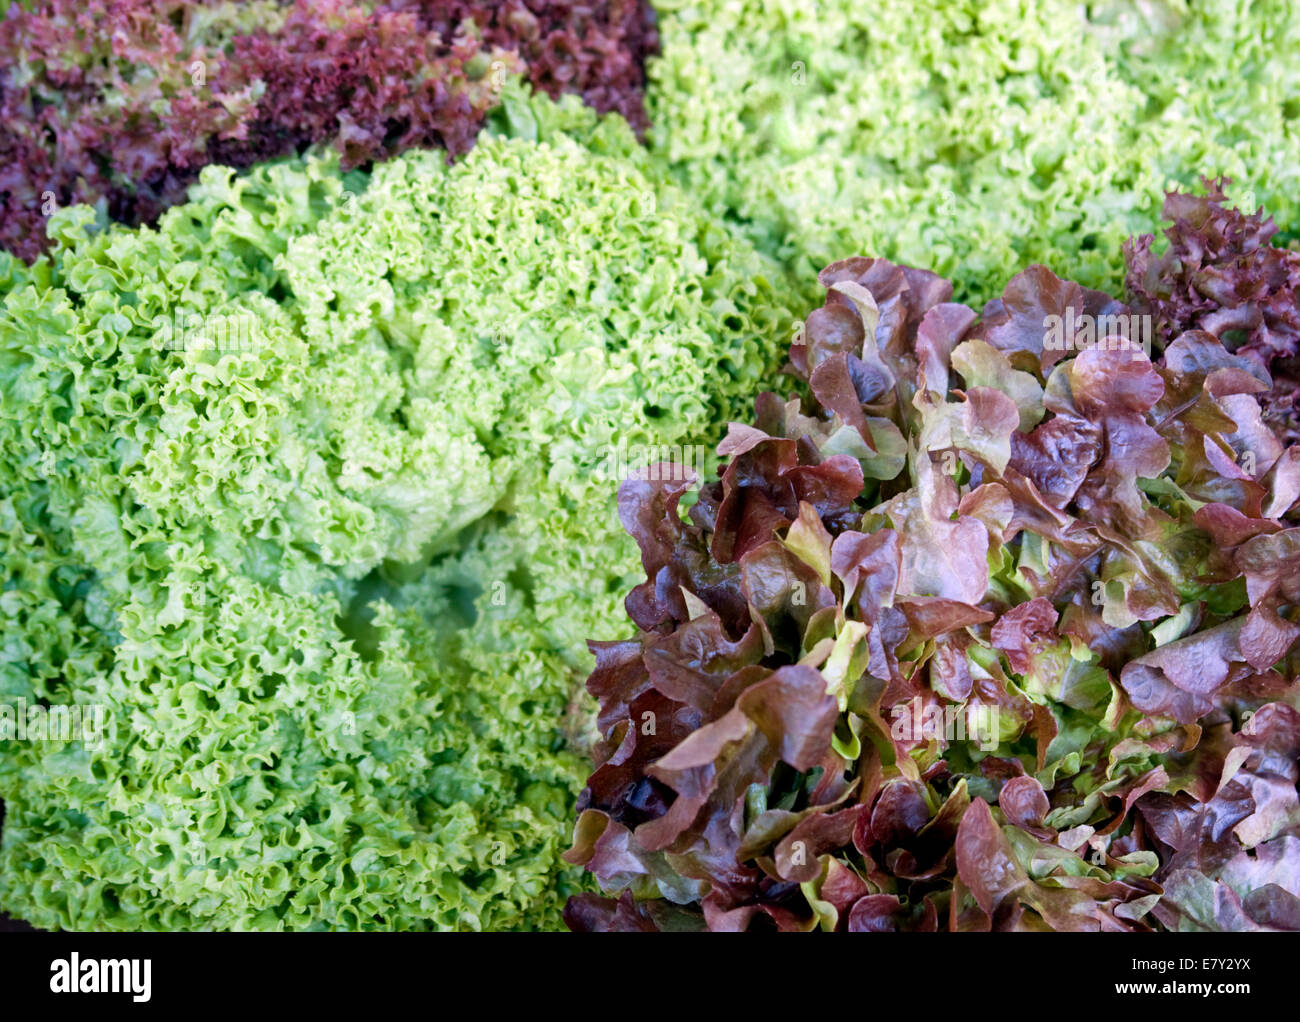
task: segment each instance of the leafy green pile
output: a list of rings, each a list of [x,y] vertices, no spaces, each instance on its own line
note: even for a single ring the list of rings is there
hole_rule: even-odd
[[[1236,354],[1248,357],[1269,374],[1272,389],[1260,398],[1266,423],[1287,444],[1300,440],[1300,283],[1300,254],[1294,242],[1286,249],[1272,244],[1279,231],[1272,218],[1230,207],[1224,189],[1229,182],[1205,180],[1205,194],[1173,193],[1167,197],[1163,215],[1171,222],[1165,233],[1169,244],[1158,258],[1152,251],[1153,235],[1134,238],[1126,247],[1126,286],[1137,311],[1151,318],[1153,331],[1162,345],[1191,329],[1210,332]]]
[[[452,168],[439,153],[413,152],[363,173],[342,173],[332,155],[263,165],[244,176],[213,167],[155,229],[87,231],[94,212],[79,206],[54,217],[55,252],[30,267],[0,255],[4,293],[0,329],[0,631],[0,701],[106,706],[110,730],[103,744],[0,741],[0,795],[7,806],[0,863],[0,905],[45,928],[496,928],[554,926],[571,881],[556,870],[581,766],[561,735],[586,633],[611,629],[631,547],[620,534],[601,460],[612,443],[689,443],[713,430],[772,363],[784,312],[768,284],[769,267],[677,192],[640,172],[642,151],[623,120],[599,120],[573,98],[558,106],[511,86],[503,115],[511,131],[487,138]]]
[[[955,281],[957,297],[969,301],[999,291],[1012,274],[1034,261],[1065,269],[1087,286],[1117,291],[1122,279],[1121,245],[1131,235],[1152,230],[1166,188],[1193,185],[1200,173],[1225,174],[1255,189],[1241,201],[1266,205],[1285,224],[1300,223],[1300,67],[1278,55],[1300,50],[1300,20],[1294,0],[1241,4],[1231,0],[1106,0],[1102,2],[977,0],[928,4],[891,0],[865,5],[848,0],[659,0],[662,56],[649,62],[650,145],[693,196],[785,263],[801,279],[805,304],[819,302],[816,273],[846,253],[867,252],[934,270]]]
[[[592,642],[602,735],[568,860],[587,866],[611,897],[575,895],[565,917],[575,930],[671,929],[992,930],[1293,929],[1300,925],[1300,695],[1293,644],[1300,635],[1300,447],[1285,447],[1265,424],[1258,399],[1272,382],[1255,356],[1233,353],[1206,328],[1177,332],[1154,365],[1129,307],[1033,265],[977,316],[937,274],[858,257],[830,265],[819,276],[828,296],[790,350],[790,371],[807,386],[807,397],[762,394],[753,426],[734,423],[717,452],[730,460],[682,516],[679,504],[698,476],[665,463],[634,474],[619,489],[620,516],[639,545],[646,578],[625,601],[638,635],[623,642]],[[1214,227],[1197,218],[1170,231],[1199,253]]]

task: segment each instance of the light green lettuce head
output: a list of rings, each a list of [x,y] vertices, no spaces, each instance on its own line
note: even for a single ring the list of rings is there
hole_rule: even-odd
[[[78,207],[55,218],[61,247],[29,271],[8,261],[0,325],[0,550],[0,700],[105,706],[108,722],[102,743],[0,741],[0,795],[5,802],[0,904],[39,926],[76,929],[213,928],[522,928],[552,926],[575,880],[558,859],[583,771],[573,741],[583,718],[567,709],[586,666],[582,638],[612,630],[633,553],[616,520],[611,452],[619,444],[710,445],[722,421],[746,402],[788,336],[789,316],[772,294],[773,267],[649,173],[644,154],[621,120],[599,121],[575,102],[530,101],[513,89],[495,133],[453,167],[438,153],[411,152],[367,173],[341,174],[332,155],[260,166],[244,176],[216,167],[154,228],[87,233],[94,214]]]
[[[648,102],[654,151],[693,194],[798,273],[809,304],[819,301],[814,274],[832,261],[862,254],[925,267],[955,280],[958,300],[999,292],[1012,275],[1036,260],[1089,286],[1117,289],[1123,273],[1122,242],[1156,225],[1164,188],[1223,173],[1238,182],[1243,207],[1263,203],[1282,225],[1296,222],[1300,156],[1300,66],[1280,56],[1300,49],[1300,14],[1293,0],[1244,5],[1227,0],[1191,4],[1172,0],[1110,0],[1103,2],[984,0],[930,4],[893,0],[864,4],[849,0],[658,0],[663,57],[650,63]]]

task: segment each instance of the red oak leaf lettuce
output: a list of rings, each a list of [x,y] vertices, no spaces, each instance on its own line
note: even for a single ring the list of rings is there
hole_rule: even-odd
[[[1300,927],[1300,767],[1295,641],[1300,634],[1300,532],[1285,518],[1300,493],[1300,458],[1267,428],[1268,362],[1221,344],[1205,306],[1179,292],[1162,319],[1163,357],[1156,361],[1133,333],[1087,335],[1084,317],[1129,316],[1129,306],[1032,266],[982,313],[951,303],[951,285],[931,274],[875,259],[847,259],[822,272],[828,297],[793,343],[788,369],[802,389],[758,397],[754,425],[734,423],[717,450],[726,462],[711,482],[665,464],[627,479],[618,492],[621,519],[640,547],[645,577],[625,601],[637,635],[592,645],[601,736],[568,861],[585,865],[605,892],[574,897],[565,917],[573,930],[1007,930],[1292,929]],[[1260,325],[1285,319],[1263,309]]]

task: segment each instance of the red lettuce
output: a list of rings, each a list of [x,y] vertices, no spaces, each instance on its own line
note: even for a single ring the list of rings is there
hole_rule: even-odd
[[[1225,348],[1202,320],[1169,335],[1155,364],[1136,336],[1091,344],[1081,323],[1134,310],[1035,266],[1016,277],[981,314],[951,302],[951,285],[931,273],[871,259],[848,259],[822,271],[827,297],[795,339],[788,368],[800,392],[759,396],[753,425],[734,424],[718,449],[726,464],[711,482],[666,463],[632,475],[618,491],[621,520],[640,547],[645,578],[626,598],[635,636],[591,645],[598,661],[587,686],[600,705],[595,758],[567,859],[587,867],[604,892],[574,897],[565,916],[573,930],[1096,930],[1300,928],[1300,720],[1294,646],[1300,627],[1300,527],[1296,527],[1297,455],[1266,428],[1260,400],[1273,384],[1261,359]]]
[[[1128,266],[1126,284],[1134,310],[1153,316],[1156,333],[1167,344],[1186,331],[1199,330],[1211,334],[1229,350],[1270,371],[1273,386],[1261,400],[1265,419],[1283,441],[1291,443],[1300,438],[1300,285],[1300,251],[1272,245],[1278,226],[1260,210],[1251,214],[1228,205],[1225,190],[1230,180],[1206,180],[1204,195],[1174,191],[1167,195],[1162,215],[1171,222],[1164,232],[1169,244],[1161,256],[1153,255],[1154,235],[1144,235],[1130,240],[1125,249]]]
[[[0,27],[0,247],[31,261],[48,247],[43,221],[54,208],[74,203],[97,205],[105,217],[133,224],[152,221],[167,207],[181,201],[202,167],[212,162],[241,168],[318,143],[335,144],[349,168],[415,147],[438,147],[455,156],[470,149],[508,73],[521,73],[547,94],[576,93],[600,112],[617,111],[643,131],[644,59],[659,45],[652,12],[645,0],[608,0],[595,4],[525,0],[458,2],[319,0],[239,6],[214,0],[193,4],[170,0],[51,0],[35,7],[12,4]]]

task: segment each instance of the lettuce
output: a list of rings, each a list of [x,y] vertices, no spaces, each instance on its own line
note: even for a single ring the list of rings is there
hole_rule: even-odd
[[[1265,425],[1257,395],[1269,390],[1268,372],[1203,329],[1181,331],[1153,363],[1127,305],[1031,265],[979,313],[954,301],[951,281],[882,259],[849,258],[821,271],[826,297],[791,348],[788,370],[803,386],[799,393],[759,395],[752,424],[732,423],[717,452],[728,461],[713,480],[667,462],[631,474],[619,488],[620,518],[639,546],[644,577],[624,602],[637,633],[626,640],[591,642],[601,735],[566,860],[587,867],[604,891],[571,897],[565,919],[573,930],[1021,930],[1294,929],[1300,925],[1300,805],[1297,795],[1300,490],[1294,456]],[[1123,330],[1097,335],[1102,316]]]
[[[52,0],[11,10],[0,29],[0,246],[30,260],[48,247],[45,220],[59,205],[94,204],[104,217],[128,223],[152,222],[165,208],[185,200],[186,190],[207,164],[243,167],[329,141],[351,167],[417,147],[438,147],[454,157],[470,149],[508,74],[523,72],[537,89],[553,97],[576,93],[600,112],[617,111],[643,129],[644,56],[657,46],[652,13],[641,0],[608,4],[497,2],[393,3],[345,0],[233,3],[222,0],[129,0],[122,2]]]
[[[619,529],[612,490],[622,448],[697,452],[773,378],[775,350],[793,336],[839,337],[834,357],[799,369],[836,429],[764,406],[758,427],[841,469],[795,473],[770,506],[732,499],[718,549],[690,553],[698,592],[638,586],[640,612],[697,618],[701,602],[738,624],[753,605],[778,649],[807,625],[784,587],[843,584],[797,494],[837,537],[866,506],[888,505],[899,548],[859,539],[864,595],[825,655],[840,700],[857,698],[849,679],[904,622],[869,608],[902,583],[914,626],[932,634],[935,690],[950,707],[1005,676],[1024,696],[997,701],[997,731],[1043,794],[998,757],[950,755],[965,788],[934,778],[888,789],[874,850],[900,880],[891,894],[857,890],[841,868],[740,907],[790,926],[851,907],[859,928],[931,924],[949,881],[973,926],[1059,920],[1043,887],[1042,797],[1069,788],[1051,827],[1094,826],[1101,807],[1140,802],[1159,756],[1176,795],[1220,761],[1180,750],[1207,698],[1185,666],[1206,656],[1227,683],[1288,635],[1288,608],[1266,566],[1278,558],[1298,472],[1263,436],[1288,421],[1287,358],[1194,338],[1156,368],[1168,392],[1195,399],[1205,357],[1237,385],[1170,425],[1171,463],[1158,470],[1149,373],[1079,409],[1040,350],[1044,314],[1110,309],[1124,238],[1153,228],[1161,192],[1201,169],[1251,182],[1284,223],[1295,221],[1295,69],[1274,55],[1298,48],[1290,3],[1153,3],[917,5],[660,0],[656,19],[645,4],[222,4],[148,3],[14,6],[0,29],[0,46],[33,75],[0,88],[0,238],[32,266],[0,252],[0,430],[4,700],[110,705],[115,729],[103,750],[0,747],[0,794],[10,802],[0,857],[0,901],[43,925],[105,927],[550,927],[581,876],[557,862],[592,726],[573,682],[590,669],[582,639],[615,633],[636,545]],[[658,662],[659,680],[692,707],[653,749],[657,758],[715,709],[744,747],[739,777],[773,772],[775,790],[744,789],[762,836],[809,796],[789,774],[826,735],[805,671],[701,709],[714,672],[753,679],[754,640],[697,627],[719,660],[708,669]],[[786,307],[819,304],[818,270],[852,250],[934,268],[954,289],[908,269],[908,288],[941,293],[922,345],[932,388],[854,349],[861,309],[838,298],[799,323]],[[644,860],[663,899],[571,902],[603,922],[663,928],[700,925],[705,879],[664,853]],[[1066,519],[1099,516],[1107,530],[1101,625],[1050,620],[1042,588],[1080,548]],[[1018,484],[972,508],[921,481],[918,450],[953,451]],[[1146,847],[1088,895],[1107,919],[1151,922]],[[628,829],[664,809],[673,781],[717,802],[692,760],[637,788]],[[739,595],[729,567],[767,528],[787,544]],[[567,91],[643,131],[497,85],[496,59],[551,97]],[[970,884],[978,857],[1008,865],[1006,847],[1028,879],[1003,894]],[[1078,285],[1033,268],[976,322],[971,302],[1032,261],[1071,268]],[[74,40],[98,18],[143,12],[115,36],[130,59]],[[1173,257],[1146,276],[1152,303],[1189,282],[1202,267]],[[485,123],[491,133],[453,169],[435,152],[373,164],[411,145],[468,151]],[[873,743],[839,712],[830,747],[846,758]],[[1188,910],[1159,922],[1205,918],[1203,881],[1184,877]],[[931,863],[965,813],[973,822],[961,856]],[[830,849],[849,818],[796,820]],[[897,406],[862,400],[886,371],[901,381]],[[197,103],[187,62],[201,48],[212,103]],[[627,835],[584,814],[585,838],[621,848]],[[1209,534],[1230,559],[1191,577]],[[603,692],[598,756],[623,705]],[[1222,442],[1272,468],[1228,471]],[[982,639],[964,661],[947,634],[972,628]],[[598,654],[617,689],[627,647]],[[47,219],[39,199],[51,182],[59,204],[85,200]],[[624,861],[611,888],[651,889]],[[274,160],[315,140],[339,154]],[[76,69],[26,58],[75,48]],[[1239,890],[1236,874],[1208,870],[1205,881]],[[1096,663],[1081,648],[1119,633]],[[777,718],[799,741],[774,741]]]
[[[155,229],[95,228],[92,210],[77,206],[53,218],[53,258],[7,265],[0,329],[0,551],[0,700],[106,707],[103,743],[0,741],[0,794],[6,807],[0,863],[0,905],[41,927],[79,929],[492,929],[550,927],[577,878],[559,859],[566,820],[580,783],[583,719],[568,708],[580,671],[580,636],[612,627],[629,554],[605,479],[610,449],[626,443],[690,445],[717,428],[770,368],[789,317],[773,293],[774,269],[680,194],[639,169],[644,154],[624,121],[598,118],[572,98],[558,106],[511,85],[502,122],[526,126],[530,139],[494,133],[450,168],[439,153],[414,151],[364,172],[344,172],[330,152],[261,165],[243,176],[213,166]]]
[[[1277,436],[1290,444],[1300,438],[1300,379],[1300,308],[1295,291],[1300,282],[1300,251],[1273,245],[1279,226],[1260,209],[1252,214],[1228,205],[1225,190],[1230,181],[1204,181],[1206,195],[1175,191],[1167,196],[1163,212],[1170,225],[1165,229],[1168,245],[1159,258],[1153,254],[1154,235],[1134,238],[1125,248],[1127,265],[1126,286],[1135,308],[1153,318],[1155,332],[1165,344],[1190,329],[1207,331],[1235,353],[1248,358],[1268,372],[1272,388],[1262,400],[1265,420]]]
[[[1300,47],[1300,24],[1290,0],[1248,5],[1222,0],[1191,4],[1179,0],[1021,3],[1014,0],[934,5],[888,0],[866,6],[847,0],[737,0],[723,4],[659,0],[662,55],[649,63],[649,144],[691,193],[796,272],[809,307],[819,301],[815,274],[846,253],[865,252],[932,269],[954,281],[957,298],[968,301],[998,292],[1010,276],[1032,262],[1065,268],[1086,287],[1119,290],[1124,240],[1152,229],[1166,188],[1195,184],[1199,173],[1223,174],[1250,185],[1247,205],[1264,204],[1285,224],[1298,222],[1300,139],[1295,130],[1300,70],[1277,56]]]

